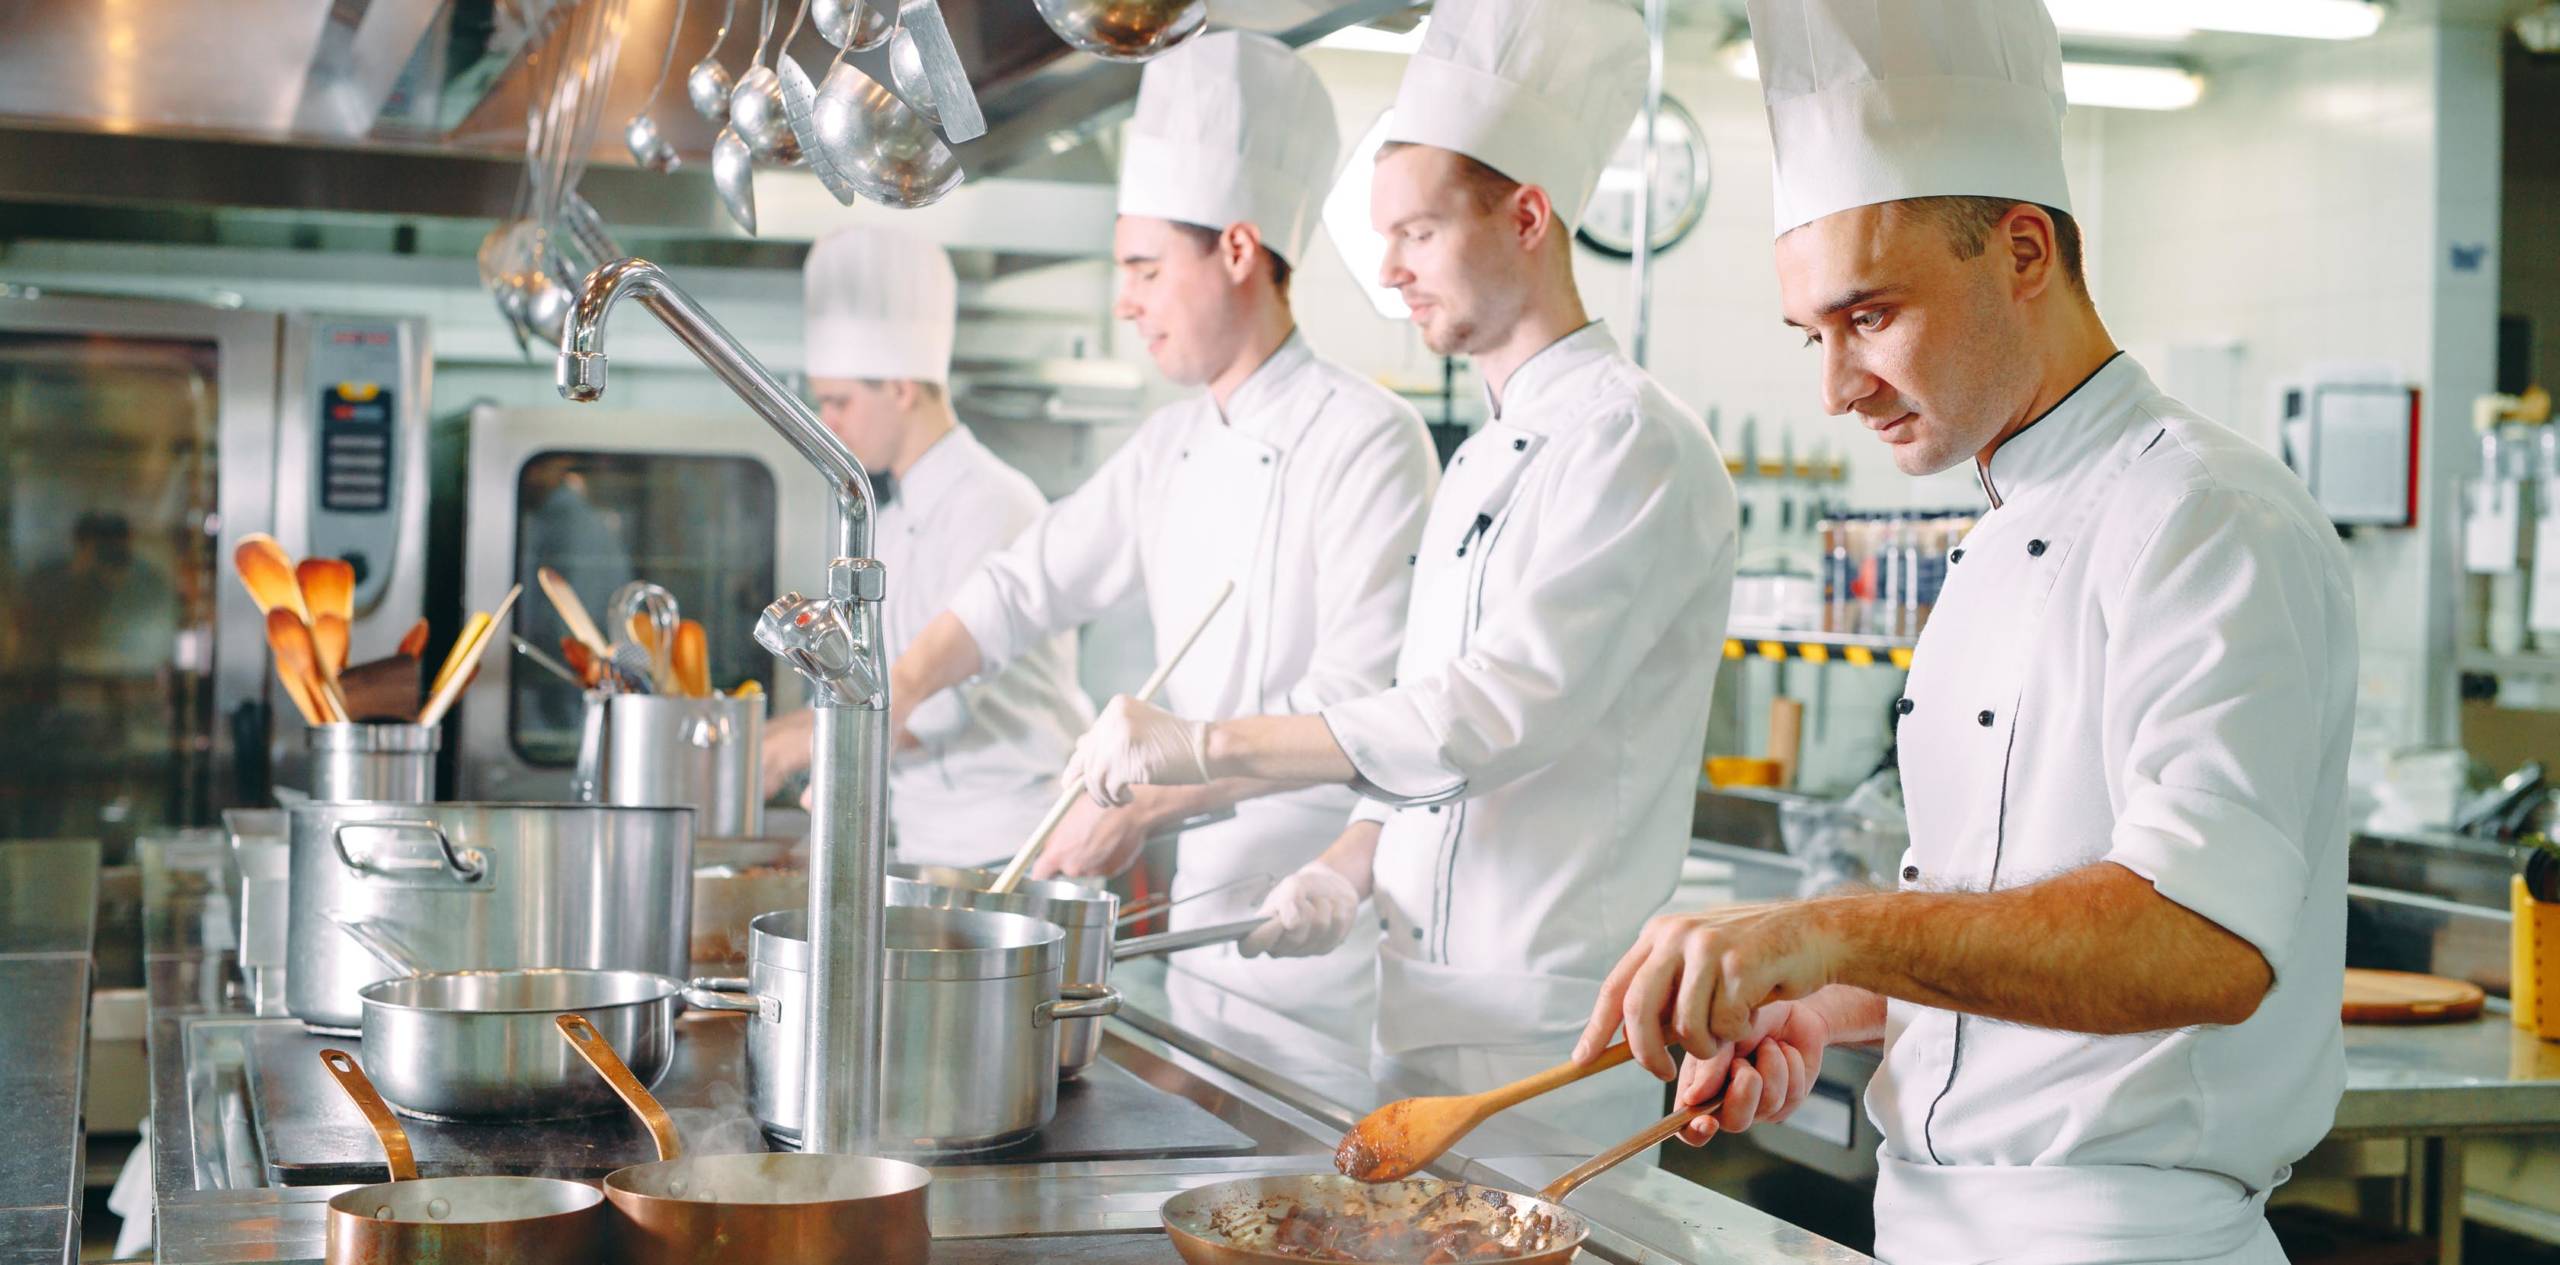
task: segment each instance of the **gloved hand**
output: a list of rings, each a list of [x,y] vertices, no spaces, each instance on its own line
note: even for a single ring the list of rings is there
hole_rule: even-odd
[[[1209,781],[1205,750],[1206,724],[1182,719],[1162,709],[1122,694],[1113,698],[1090,729],[1079,740],[1061,782],[1065,786],[1082,785],[1096,803],[1115,808],[1129,803],[1132,785],[1195,785]]]
[[[1320,862],[1307,865],[1281,881],[1266,898],[1257,913],[1273,920],[1248,935],[1239,945],[1240,955],[1286,957],[1319,955],[1333,950],[1348,938],[1362,895],[1347,878],[1330,866]]]

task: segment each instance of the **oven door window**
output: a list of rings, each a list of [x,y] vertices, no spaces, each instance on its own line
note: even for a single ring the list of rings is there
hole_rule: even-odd
[[[636,578],[662,585],[676,597],[682,616],[704,624],[713,688],[727,691],[752,678],[770,693],[776,661],[753,640],[754,621],[776,594],[776,481],[763,461],[749,457],[550,450],[531,457],[520,469],[516,494],[516,578],[527,590],[514,609],[515,632],[556,657],[567,627],[539,592],[537,572],[546,565],[563,574],[600,626],[609,623],[608,603],[618,587]],[[518,755],[530,764],[565,768],[575,761],[583,703],[578,690],[520,658],[511,675],[509,738]],[[602,628],[610,641],[629,640],[627,629]]]

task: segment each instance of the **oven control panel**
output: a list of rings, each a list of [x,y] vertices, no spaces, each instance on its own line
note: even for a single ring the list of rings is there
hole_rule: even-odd
[[[407,333],[391,321],[330,318],[312,322],[308,389],[316,395],[310,514],[310,554],[347,559],[355,570],[357,610],[368,610],[377,602],[392,573],[406,463],[420,458],[410,440],[417,428],[405,423],[421,403],[405,397]]]

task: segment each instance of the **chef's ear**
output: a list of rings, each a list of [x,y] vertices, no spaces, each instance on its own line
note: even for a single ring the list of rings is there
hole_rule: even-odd
[[[1241,285],[1247,283],[1260,264],[1263,246],[1258,227],[1250,222],[1239,222],[1227,226],[1219,235],[1217,246],[1218,262],[1232,284]]]
[[[2012,297],[2019,301],[2029,301],[2041,295],[2063,277],[2059,232],[2052,214],[2039,205],[2023,202],[2011,207],[1991,232],[1991,245],[2010,263]]]
[[[1551,238],[1565,235],[1547,191],[1541,186],[1523,183],[1514,186],[1499,209],[1506,225],[1513,233],[1524,252],[1535,253]]]

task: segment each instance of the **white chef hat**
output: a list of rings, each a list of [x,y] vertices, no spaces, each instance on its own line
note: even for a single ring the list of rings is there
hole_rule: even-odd
[[[2044,0],[1748,0],[1749,18],[1774,146],[1775,209],[1777,234],[1848,208],[1939,195],[2001,197],[2070,210],[2059,133],[2065,104],[2058,33]]]
[[[1294,265],[1300,261],[1318,221],[1321,202],[1336,177],[1340,144],[1332,101],[1312,68],[1280,40],[1258,33],[1223,31],[1199,36],[1151,60],[1144,70],[1121,164],[1118,213],[1219,229],[1244,221],[1256,225],[1267,248]]]
[[[804,369],[811,376],[872,380],[912,380],[947,384],[955,334],[957,287],[953,267],[941,246],[899,229],[858,224],[831,233],[813,244],[804,265]]]
[[[1429,145],[1469,156],[1513,180],[1543,188],[1563,223],[1577,225],[1607,163],[1625,137],[1642,103],[1648,42],[1641,19],[1631,8],[1614,0],[1440,0],[1402,81],[1387,130],[1387,141]]]

